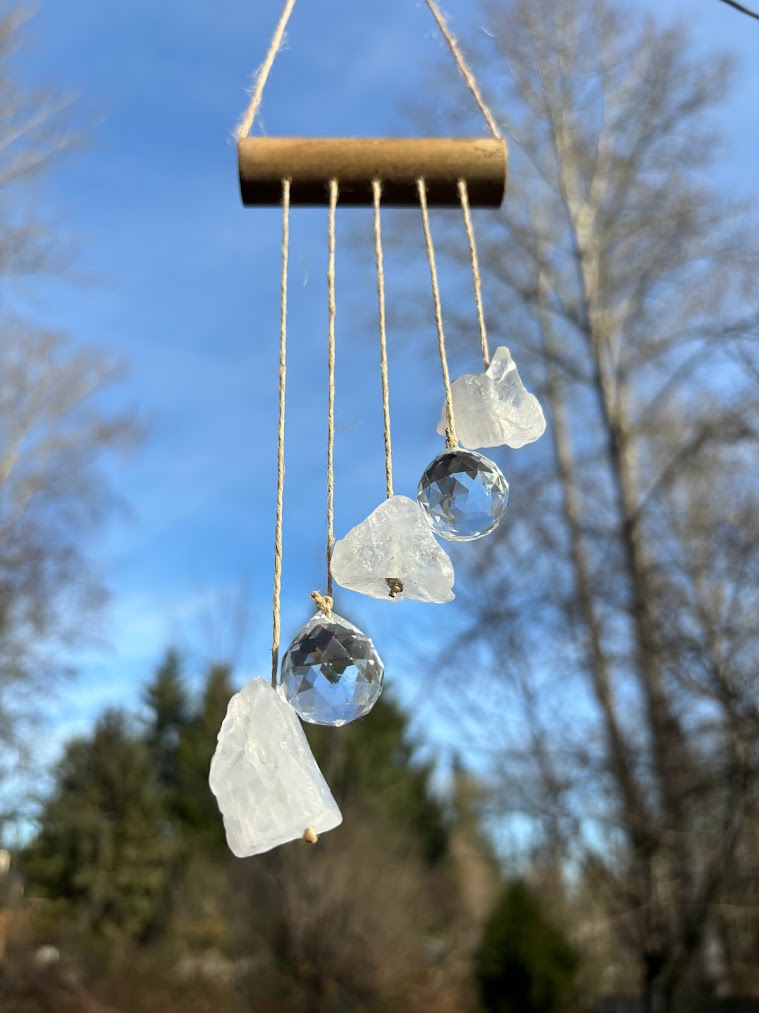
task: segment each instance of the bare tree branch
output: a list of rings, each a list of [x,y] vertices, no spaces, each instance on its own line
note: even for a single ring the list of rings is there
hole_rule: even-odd
[[[720,0],[738,11],[752,18],[759,20],[759,14],[751,10],[734,0]]]

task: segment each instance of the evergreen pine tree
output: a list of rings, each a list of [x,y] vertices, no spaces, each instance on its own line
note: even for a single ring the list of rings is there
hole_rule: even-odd
[[[476,961],[476,973],[484,1008],[490,1013],[557,1013],[564,1008],[572,992],[580,961],[577,952],[561,930],[551,922],[545,913],[536,894],[523,880],[514,880],[507,884],[486,926]]]
[[[169,791],[175,790],[178,782],[177,761],[177,749],[180,732],[190,718],[190,707],[182,675],[181,662],[178,652],[173,648],[169,648],[156,671],[153,679],[144,690],[143,699],[149,713],[145,739],[157,766],[159,779]]]
[[[23,870],[32,888],[41,888],[48,896],[69,902],[87,929],[99,932],[117,931],[135,940],[145,935],[160,916],[175,850],[164,806],[164,798],[147,745],[131,732],[123,712],[109,711],[99,720],[91,736],[71,741],[58,768],[54,791],[41,813],[38,835],[27,852]]]

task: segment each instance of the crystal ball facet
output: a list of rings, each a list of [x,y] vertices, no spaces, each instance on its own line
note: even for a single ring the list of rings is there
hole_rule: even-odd
[[[340,726],[366,715],[373,707],[381,693],[384,670],[383,664],[370,639],[348,621],[335,614],[330,619],[318,612],[299,632],[283,657],[280,678],[281,690],[285,698],[305,722],[323,725]]]
[[[509,489],[507,481],[496,464],[478,453],[461,449],[447,449],[433,460],[422,475],[418,490],[417,498],[435,532],[442,537],[452,541],[474,540],[490,533],[498,524],[507,505]]]

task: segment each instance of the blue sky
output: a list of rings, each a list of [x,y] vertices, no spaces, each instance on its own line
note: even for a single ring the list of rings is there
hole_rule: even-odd
[[[149,437],[143,449],[111,468],[115,489],[129,509],[92,548],[112,593],[111,605],[91,647],[77,656],[81,674],[56,707],[59,736],[83,728],[105,704],[132,704],[166,645],[179,642],[198,663],[217,654],[232,653],[241,678],[268,670],[275,445],[279,219],[277,210],[243,210],[239,202],[232,131],[278,15],[280,1],[129,0],[125,5],[78,0],[42,0],[17,66],[29,81],[78,98],[78,118],[87,125],[89,143],[47,180],[41,200],[62,236],[75,242],[77,283],[48,282],[24,290],[38,318],[123,358],[131,371],[116,396],[146,420]],[[288,37],[265,96],[262,123],[271,134],[402,134],[410,131],[403,104],[426,84],[428,67],[440,56],[440,43],[428,11],[418,0],[390,0],[369,7],[346,0],[305,0],[296,7]],[[292,233],[283,640],[287,641],[311,612],[309,592],[324,585],[325,214],[307,209],[293,214]],[[338,410],[336,528],[338,536],[366,516],[384,495],[379,387],[371,323],[375,304],[370,218],[365,212],[347,211],[338,221]],[[743,62],[737,88],[725,110],[726,152],[719,174],[731,191],[751,192],[759,162],[756,102],[759,91],[759,26],[714,0],[644,0],[639,10],[686,16],[706,59],[712,49],[732,49]],[[413,495],[420,472],[442,445],[435,432],[441,392],[435,358],[420,359],[398,333],[389,335],[397,492]],[[389,685],[411,703],[424,703],[424,680],[410,663],[427,637],[433,643],[440,614],[434,606],[389,606],[343,592],[336,605],[372,634],[387,663]],[[479,28],[474,4],[451,0],[445,5],[462,36]],[[389,299],[404,288],[403,266],[388,260]],[[418,298],[429,303],[428,278],[419,275]],[[239,611],[246,613],[246,636],[240,637]]]

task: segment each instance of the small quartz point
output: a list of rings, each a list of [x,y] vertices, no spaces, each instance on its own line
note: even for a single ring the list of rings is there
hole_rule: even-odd
[[[536,440],[545,432],[546,424],[542,409],[536,397],[525,389],[509,349],[502,346],[497,349],[486,372],[477,374],[466,374],[456,379],[452,385],[453,412],[457,437],[463,446],[471,450],[505,445],[516,449]],[[437,428],[438,433],[445,436],[447,416],[444,406],[441,420]]]
[[[315,760],[295,712],[276,690],[261,678],[254,678],[232,697],[219,733],[217,747],[211,762],[209,782],[222,813],[228,846],[237,857],[247,857],[264,852],[289,841],[303,838],[305,832],[311,830],[318,834],[331,830],[342,822],[342,815]]]
[[[418,503],[405,496],[393,496],[385,501],[335,545],[332,557],[332,570],[335,580],[343,587],[386,601],[416,600],[426,602],[444,603],[453,599],[454,570],[450,559],[435,539],[424,512]]]

